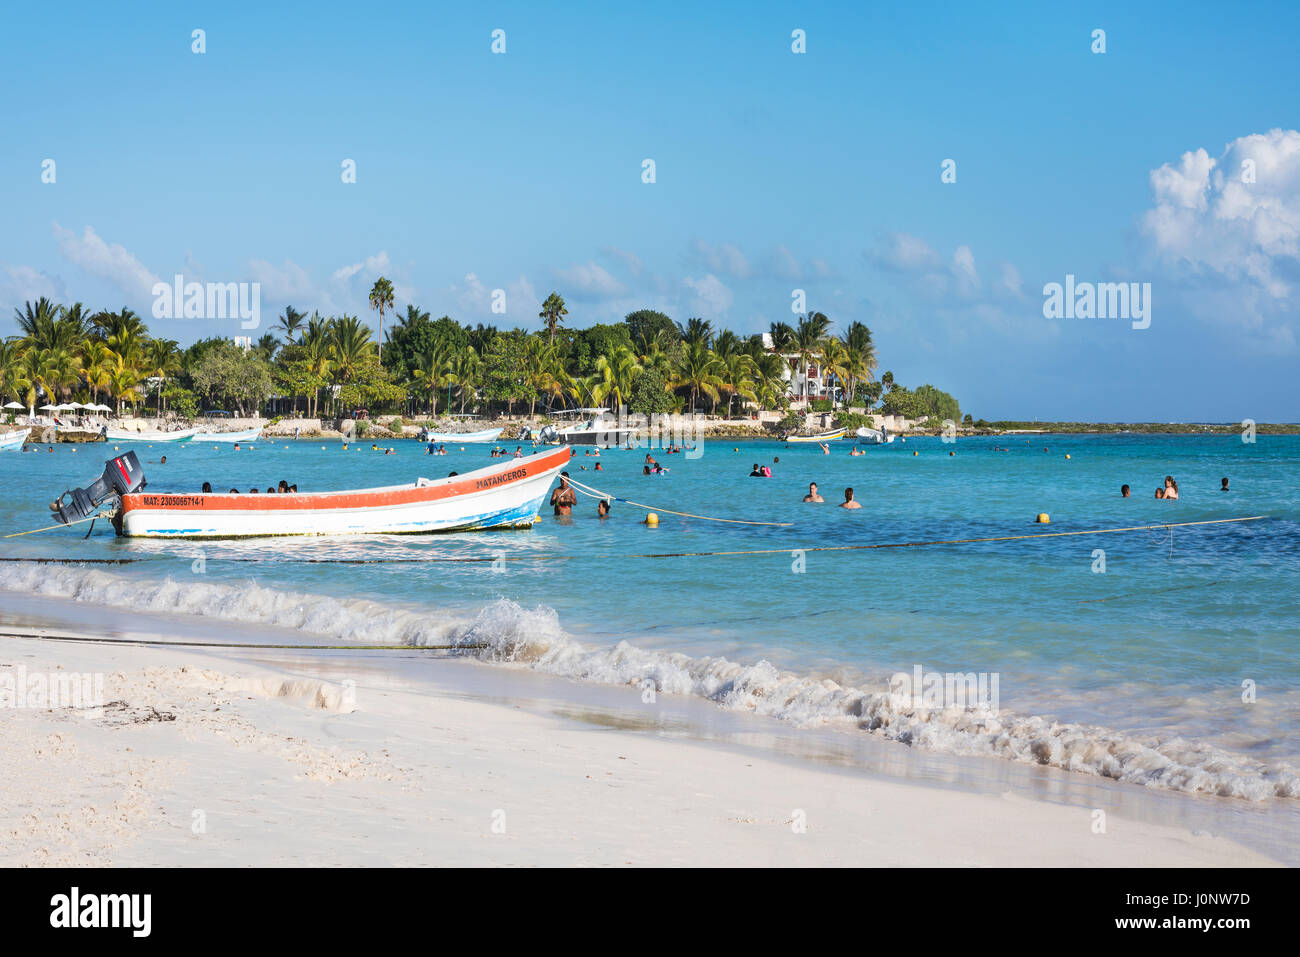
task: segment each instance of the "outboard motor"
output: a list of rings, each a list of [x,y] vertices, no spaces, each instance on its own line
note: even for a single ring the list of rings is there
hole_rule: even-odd
[[[86,488],[72,489],[64,493],[51,506],[58,519],[65,524],[70,524],[92,516],[103,501],[137,491],[146,485],[142,467],[133,451],[128,452],[107,461],[101,477]]]
[[[538,435],[538,440],[544,443],[549,443],[558,441],[559,436],[557,431],[552,425],[548,424],[542,428]]]

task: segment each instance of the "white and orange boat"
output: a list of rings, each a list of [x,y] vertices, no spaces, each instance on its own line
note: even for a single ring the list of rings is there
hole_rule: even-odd
[[[480,470],[436,480],[421,479],[411,484],[356,490],[277,494],[155,493],[146,490],[137,458],[130,452],[108,462],[102,479],[89,489],[64,493],[70,502],[58,513],[62,521],[82,520],[106,504],[113,524],[121,536],[165,538],[224,538],[295,535],[410,534],[496,528],[519,528],[533,525],[553,481],[571,457],[571,449],[564,447],[530,456],[509,459]]]

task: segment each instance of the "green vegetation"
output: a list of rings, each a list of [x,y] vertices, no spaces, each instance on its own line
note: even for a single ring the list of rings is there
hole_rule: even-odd
[[[372,418],[470,412],[485,414],[534,414],[540,409],[624,405],[636,413],[703,412],[720,416],[746,415],[755,410],[789,410],[794,389],[814,364],[822,381],[835,383],[835,397],[808,395],[810,409],[829,412],[855,404],[904,414],[960,418],[956,399],[927,384],[910,393],[887,374],[875,381],[876,355],[870,329],[854,321],[842,337],[831,334],[831,319],[818,311],[770,328],[771,349],[760,335],[744,336],[695,316],[680,324],[662,312],[645,309],[630,313],[624,321],[575,329],[564,324],[569,311],[563,297],[552,291],[541,305],[541,331],[463,325],[447,316],[435,319],[412,303],[399,312],[392,283],[380,276],[369,293],[369,306],[378,314],[379,338],[357,316],[308,314],[287,305],[272,332],[243,349],[228,338],[205,338],[182,350],[175,341],[152,337],[141,318],[129,309],[91,313],[78,303],[66,307],[43,298],[16,312],[21,334],[0,343],[0,398],[37,406],[47,401],[112,402],[118,411],[191,418],[203,410],[220,409],[246,417],[265,412],[344,417],[366,408]]]

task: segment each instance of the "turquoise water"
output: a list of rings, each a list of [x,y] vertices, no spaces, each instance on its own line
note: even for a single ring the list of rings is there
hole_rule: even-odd
[[[2,556],[145,559],[125,566],[52,566],[2,562],[0,586],[119,606],[297,625],[359,641],[476,639],[491,644],[491,653],[571,677],[655,686],[805,723],[838,723],[940,750],[996,754],[1161,786],[1257,798],[1300,795],[1292,766],[1300,763],[1300,592],[1300,437],[1094,436],[1031,435],[958,440],[912,439],[849,457],[849,443],[786,447],[781,442],[708,440],[699,459],[655,453],[670,474],[642,476],[643,452],[611,451],[571,462],[573,477],[618,496],[668,509],[793,526],[727,525],[661,514],[657,529],[640,524],[645,512],[618,501],[603,523],[586,497],[567,524],[547,517],[534,530],[383,539],[275,539],[232,542],[160,542],[117,539],[102,521],[85,541],[85,526],[7,540]],[[241,450],[208,446],[137,446],[152,491],[271,487],[283,478],[307,491],[397,483],[490,465],[487,448],[470,446],[431,458],[417,442],[395,442],[396,456],[303,440]],[[113,449],[99,445],[0,456],[0,533],[47,525],[46,503],[69,486],[89,484]],[[884,713],[869,695],[885,691],[891,673],[927,670],[998,674],[1000,706],[1017,718],[975,728],[931,715]],[[1259,515],[1262,521],[1167,530],[879,550],[813,551],[819,547],[1022,535]],[[1176,476],[1182,497],[1174,503],[1152,498],[1167,473]],[[643,555],[771,549],[769,554],[656,558]],[[855,511],[835,507],[849,484],[864,507]],[[802,504],[809,480],[818,482],[827,504]],[[747,477],[754,462],[772,465],[771,479]],[[497,556],[503,563],[461,563],[436,559]],[[1050,527],[1033,524],[1038,512],[1051,513]]]

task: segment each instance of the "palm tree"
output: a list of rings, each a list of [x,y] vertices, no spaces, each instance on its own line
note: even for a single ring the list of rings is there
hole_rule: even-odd
[[[355,317],[343,316],[331,321],[329,339],[331,364],[340,381],[350,381],[368,357],[374,353],[375,344],[371,337],[371,330]]]
[[[452,360],[449,381],[458,386],[458,397],[460,401],[460,412],[464,412],[466,399],[477,387],[482,365],[477,352],[471,347],[467,347],[456,355]]]
[[[103,341],[93,339],[86,344],[82,352],[82,375],[87,387],[91,390],[91,396],[94,404],[99,404],[99,391],[110,386],[110,372],[116,360],[116,356]]]
[[[696,317],[688,318],[686,327],[678,326],[678,330],[683,341],[688,347],[698,344],[711,345],[713,337],[712,325],[710,321]]]
[[[723,384],[718,372],[719,362],[702,341],[697,341],[687,346],[681,363],[669,384],[674,388],[688,388],[690,396],[690,409],[694,413],[697,394],[704,394],[716,402],[719,396],[719,389]]]
[[[322,382],[328,380],[333,370],[331,343],[325,321],[318,318],[308,325],[308,331],[304,334],[302,346],[303,356],[307,363],[309,373]],[[314,387],[311,399],[309,415],[314,418],[317,414],[320,389]]]
[[[537,396],[546,396],[549,404],[552,399],[563,397],[569,384],[568,378],[559,355],[558,346],[531,334],[525,341],[524,369],[525,379],[531,388],[533,395],[530,401],[530,419],[535,415],[536,400]]]
[[[428,348],[423,355],[417,357],[412,372],[413,380],[428,389],[431,401],[431,411],[437,414],[437,397],[440,390],[448,384],[451,364],[451,353],[444,343],[435,343]]]
[[[794,349],[801,365],[804,400],[808,400],[808,368],[810,361],[817,356],[820,345],[830,326],[830,319],[820,312],[813,312],[799,319],[794,334]]]
[[[164,410],[164,391],[168,377],[179,372],[181,367],[177,341],[167,339],[154,339],[148,341],[144,350],[145,370],[147,377],[160,379],[157,391],[157,410],[160,418]]]
[[[602,381],[601,400],[612,399],[616,406],[624,406],[630,398],[635,380],[643,370],[632,350],[623,346],[618,348],[612,356],[598,356],[595,365],[596,373]]]
[[[548,331],[548,339],[553,343],[556,330],[560,325],[564,316],[568,314],[564,299],[555,292],[552,292],[543,303],[538,317],[544,320],[545,327]]]
[[[290,305],[286,305],[284,312],[279,319],[279,328],[283,335],[285,344],[290,345],[296,344],[296,335],[298,331],[304,324],[307,318],[305,313],[300,312]]]
[[[724,358],[719,357],[719,374],[723,382],[721,390],[727,393],[728,402],[727,417],[732,417],[732,401],[737,394],[749,401],[757,401],[756,384],[753,378],[754,364],[750,356],[740,351],[733,351]]]
[[[23,357],[25,349],[19,340],[0,340],[0,398],[7,398],[11,396],[16,399],[23,395],[30,385],[23,373]]]
[[[877,364],[877,358],[871,332],[869,328],[860,322],[855,321],[850,325],[845,341],[850,357],[849,365],[850,379],[850,399],[856,395],[856,387],[859,380],[866,382],[871,381]]]
[[[392,283],[381,275],[375,282],[369,295],[369,303],[371,308],[379,311],[379,334],[378,361],[382,367],[383,318],[385,309],[392,309],[394,304],[394,293]]]

